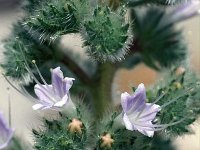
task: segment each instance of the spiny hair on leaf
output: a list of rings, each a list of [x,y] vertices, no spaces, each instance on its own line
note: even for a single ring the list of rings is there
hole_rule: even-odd
[[[98,123],[96,123],[97,134],[96,139],[96,147],[101,150],[105,150],[109,149],[116,150],[129,150],[128,148],[132,149],[131,148],[130,143],[134,138],[135,132],[134,135],[132,131],[130,131],[126,130],[123,126],[122,128],[121,125],[116,124],[115,120],[119,115],[121,112],[119,108],[115,109],[113,107],[109,107],[103,114],[101,119],[99,119]],[[105,136],[110,136],[111,139],[109,140],[112,140],[111,147],[103,146],[103,137]]]
[[[71,33],[75,33],[79,32],[79,27],[84,18],[88,13],[89,9],[89,4],[87,0],[74,0],[76,1],[68,0],[60,0],[62,1],[56,0],[50,0],[45,3],[44,3],[39,7],[35,11],[34,15],[27,17],[24,23],[24,25],[29,27],[31,29],[30,31],[33,35],[35,32],[40,34],[40,38],[41,42],[47,41],[51,41],[52,42],[61,36],[65,34]]]
[[[142,150],[148,150],[146,149],[151,150],[175,150],[175,148],[172,140],[169,138],[160,134],[156,134],[154,137],[150,138],[145,136],[141,134],[136,134],[135,136],[134,143],[131,150],[133,149]]]
[[[107,109],[103,112],[102,117],[98,120],[102,123],[98,124],[100,123],[97,124],[98,128],[97,126],[98,131],[96,132],[100,133],[103,133],[109,131],[114,132],[112,131],[116,129],[113,128],[114,119],[115,121],[116,117],[120,114],[120,109],[115,109],[112,107],[107,107]]]
[[[68,129],[68,124],[69,124],[71,119],[62,118],[62,120],[56,120],[50,121],[45,120],[46,124],[45,129],[41,131],[39,136],[37,135],[34,137],[36,138],[35,141],[36,141],[35,146],[36,149],[51,149],[51,147],[53,147],[57,150],[65,148],[74,150],[83,149],[85,146],[87,138],[86,139],[87,134],[83,129],[83,132],[81,134],[77,133],[71,133]],[[47,143],[51,143],[52,144],[47,144]],[[56,148],[55,146],[56,144]]]
[[[35,147],[36,149],[43,150],[54,148],[55,150],[66,149],[78,150],[88,148],[94,147],[93,135],[94,133],[92,125],[92,117],[91,117],[87,106],[86,106],[81,102],[74,97],[72,98],[76,104],[76,113],[71,116],[67,114],[64,110],[61,112],[59,112],[59,116],[55,118],[51,119],[48,119],[44,118],[43,120],[44,124],[42,128],[40,131],[34,130],[32,130],[35,137],[35,142],[36,140]],[[76,132],[72,133],[69,128],[69,126],[73,121],[75,119],[83,123],[83,126],[81,130],[81,133]],[[51,144],[47,144],[48,143],[52,143]]]
[[[190,131],[189,125],[191,125],[197,118],[198,114],[199,113],[194,110],[195,107],[190,107],[192,106],[187,104],[192,104],[192,101],[196,101],[194,102],[200,101],[200,98],[198,92],[200,88],[198,84],[199,79],[189,70],[187,68],[184,73],[180,74],[176,74],[176,70],[172,69],[174,70],[171,72],[167,71],[165,76],[163,80],[161,80],[152,88],[147,93],[148,100],[149,102],[153,102],[154,101],[154,97],[159,97],[163,93],[163,97],[158,101],[157,100],[157,104],[161,106],[162,109],[158,115],[157,122],[160,122],[160,124],[170,124],[174,122],[178,122],[173,125],[166,128],[163,132],[165,134],[169,136],[176,136],[181,135],[185,133],[189,133]]]
[[[85,104],[84,102],[83,104],[83,99],[85,98],[78,98],[74,96],[73,95],[72,99],[76,106],[76,110],[77,114],[76,112],[77,117],[79,117],[83,122],[87,130],[88,134],[88,135],[92,135],[94,128],[93,130],[93,125],[92,125],[94,120],[92,118],[95,116],[92,116],[91,110],[90,106]]]
[[[5,43],[5,47],[6,51],[4,53],[6,60],[3,64],[0,65],[4,68],[5,72],[5,75],[10,77],[13,79],[26,81],[24,82],[27,83],[31,80],[31,78],[25,68],[24,62],[25,64],[24,55],[23,57],[22,52],[23,50],[25,54],[26,52],[26,58],[31,58],[32,56],[32,55],[21,43],[20,44],[18,39],[10,39]]]
[[[37,64],[42,65],[46,62],[51,58],[52,58],[52,51],[49,50],[45,45],[41,45],[38,40],[33,38],[28,34],[26,29],[22,28],[20,23],[14,26],[14,31],[13,35],[4,41],[4,45],[5,51],[4,50],[5,60],[1,65],[5,71],[5,75],[10,77],[13,79],[27,83],[31,81],[30,75],[29,75],[25,66],[25,63],[27,63],[31,69],[32,68],[33,68],[32,60],[36,60]]]
[[[132,42],[132,34],[130,30],[131,30],[129,23],[125,23],[124,20],[124,15],[122,15],[120,10],[115,12],[112,11],[109,7],[105,6],[97,6],[94,10],[93,15],[91,18],[84,22],[81,33],[84,42],[83,46],[87,47],[87,52],[89,56],[91,56],[92,59],[103,62],[108,61],[113,61],[111,62],[119,61],[123,60],[129,49],[129,47]]]
[[[133,24],[134,31],[134,35],[133,46],[130,48],[132,52],[137,52],[141,54],[142,58],[146,65],[147,65],[157,70],[160,70],[164,68],[168,68],[172,66],[178,62],[183,61],[187,54],[187,47],[181,31],[181,30],[176,29],[174,25],[175,23],[166,11],[157,7],[148,7],[148,8],[144,10],[138,9],[140,8],[132,9],[131,12],[131,18],[134,19],[134,26]]]

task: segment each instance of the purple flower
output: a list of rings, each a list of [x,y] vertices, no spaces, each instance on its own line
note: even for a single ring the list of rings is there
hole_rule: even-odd
[[[39,99],[39,103],[34,105],[33,108],[35,110],[42,109],[42,110],[51,108],[52,109],[57,109],[63,106],[68,102],[69,102],[69,90],[71,87],[73,83],[74,78],[70,78],[66,77],[64,79],[63,73],[60,69],[60,67],[58,67],[56,68],[51,70],[52,78],[52,83],[51,85],[47,84],[39,71],[38,67],[37,69],[39,74],[44,83],[44,84],[39,83],[32,73],[31,74],[29,67],[28,69],[30,74],[32,75],[36,82],[37,83],[34,88],[35,92],[35,93]]]
[[[145,89],[144,84],[140,84],[133,95],[130,95],[127,93],[126,92],[121,94],[121,103],[123,110],[123,111],[122,115],[124,124],[127,130],[132,130],[130,131],[137,130],[148,137],[152,137],[154,135],[154,131],[156,131],[155,127],[156,127],[152,122],[155,118],[157,113],[161,110],[161,107],[160,106],[153,103],[145,103],[146,97],[146,93]]]
[[[197,0],[193,0],[188,2],[187,2],[183,4],[172,10],[169,14],[173,19],[173,20],[177,22],[185,20],[190,18],[194,16],[199,14],[200,4],[200,2]]]
[[[3,114],[4,113],[0,112],[0,149],[3,149],[7,147],[9,143],[13,136],[14,130],[10,128],[9,127],[5,120],[4,116],[3,118]]]

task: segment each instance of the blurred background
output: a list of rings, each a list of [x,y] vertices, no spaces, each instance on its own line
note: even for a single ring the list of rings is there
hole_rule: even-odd
[[[32,102],[23,96],[13,89],[10,86],[5,80],[1,74],[0,77],[0,111],[3,111],[8,119],[8,100],[10,94],[11,105],[12,123],[12,127],[15,128],[18,135],[31,142],[32,140],[31,129],[39,124],[40,124],[39,117],[39,112],[33,111],[32,108]],[[121,92],[127,91],[128,93],[131,89],[130,86],[136,86],[142,82],[149,87],[151,85],[160,78],[160,75],[143,64],[140,64],[135,68],[131,70],[127,70],[123,69],[119,70],[116,75],[115,80],[113,87],[113,95],[115,98],[115,103],[119,102]],[[180,28],[184,30],[184,34],[188,44],[189,48],[189,61],[192,68],[200,75],[200,16],[196,16],[198,17],[193,18],[178,25],[177,28]],[[0,41],[1,41],[7,38],[11,32],[12,28],[12,24],[14,23],[24,15],[22,11],[19,6],[20,0],[0,0]],[[200,150],[200,119],[192,127],[194,131],[194,135],[186,135],[177,139],[174,144],[177,146],[178,150]],[[81,46],[79,46],[81,41],[79,35],[73,35],[69,36],[65,36],[62,41],[66,47],[72,47],[81,52]],[[3,60],[3,51],[4,51],[2,43],[0,43],[0,62],[4,61]],[[10,87],[10,90],[9,91],[6,89]],[[4,70],[0,69],[1,73]],[[40,114],[41,117],[41,111]]]

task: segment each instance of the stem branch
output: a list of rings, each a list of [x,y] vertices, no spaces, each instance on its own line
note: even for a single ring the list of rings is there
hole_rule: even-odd
[[[86,71],[83,71],[81,67],[73,61],[70,57],[65,54],[61,60],[61,62],[69,68],[79,79],[79,80],[85,84],[89,84],[91,83],[91,79],[90,78],[85,72]]]

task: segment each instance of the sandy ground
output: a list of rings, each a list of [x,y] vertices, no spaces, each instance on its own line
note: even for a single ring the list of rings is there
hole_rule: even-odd
[[[32,127],[36,127],[40,123],[38,120],[39,113],[31,109],[32,103],[26,98],[21,95],[13,89],[11,87],[10,94],[11,103],[12,111],[12,125],[16,130],[17,134],[32,142],[32,137],[30,131]],[[153,83],[157,79],[159,75],[155,72],[145,66],[145,65],[141,64],[134,69],[130,71],[124,70],[120,70],[117,75],[115,83],[119,85],[119,91],[128,91],[131,84],[132,85],[136,85],[141,82],[143,82],[148,85]],[[190,20],[180,25],[181,28],[185,26],[185,33],[190,49],[190,57],[191,63],[194,69],[200,74],[200,42],[199,44],[200,38],[200,16]],[[178,138],[175,143],[178,149],[179,150],[200,150],[200,125],[196,122],[192,127],[196,133],[193,135],[188,135]],[[15,11],[3,14],[2,12],[0,15],[0,40],[5,39],[9,35],[12,28],[12,23],[16,21],[22,14],[20,11],[16,10]],[[4,112],[7,118],[8,114],[8,91],[6,90],[9,85],[1,75],[0,78],[0,110]],[[3,56],[2,54],[3,50],[2,45],[0,42],[0,61],[3,62]],[[78,45],[77,43],[69,42],[73,40],[68,40],[68,46],[74,47]],[[144,74],[149,74],[148,78],[144,77],[143,73]],[[76,36],[72,38],[77,38]]]

